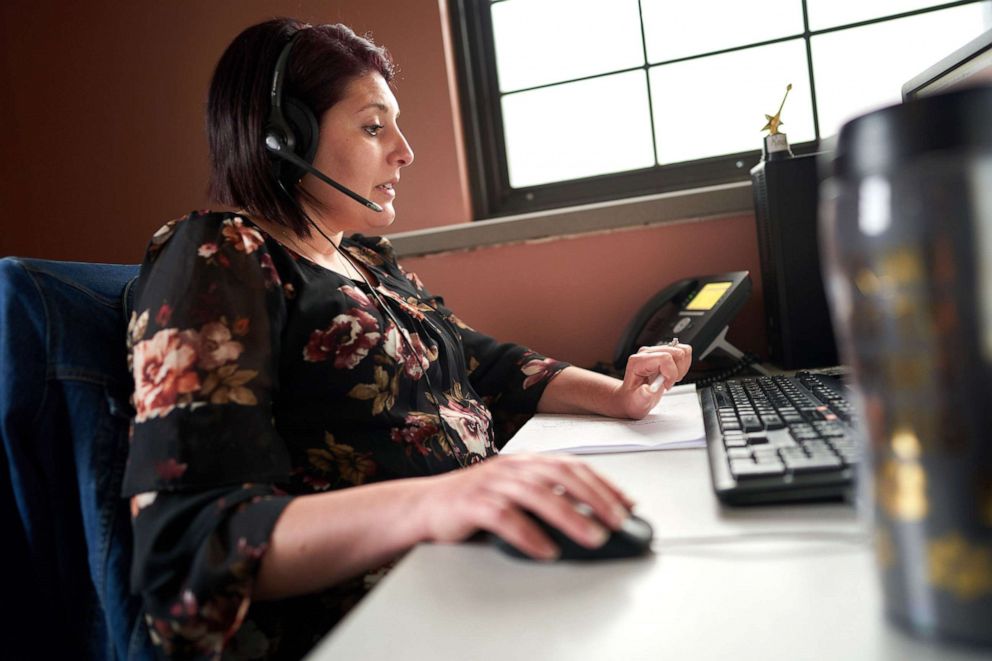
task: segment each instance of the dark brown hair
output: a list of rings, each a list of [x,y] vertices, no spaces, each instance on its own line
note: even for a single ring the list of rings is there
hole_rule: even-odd
[[[223,54],[215,70],[209,92],[207,116],[207,130],[211,163],[209,194],[216,202],[244,209],[248,213],[285,226],[300,236],[309,236],[309,225],[300,205],[301,200],[317,206],[317,201],[296,186],[288,191],[296,198],[290,200],[273,175],[271,158],[264,145],[264,133],[270,110],[270,92],[276,60],[282,50],[297,31],[304,30],[293,45],[284,79],[283,93],[305,104],[319,121],[325,112],[342,98],[345,88],[352,80],[369,72],[379,72],[388,83],[395,72],[388,52],[342,24],[310,26],[295,19],[277,18],[248,28],[238,35]]]

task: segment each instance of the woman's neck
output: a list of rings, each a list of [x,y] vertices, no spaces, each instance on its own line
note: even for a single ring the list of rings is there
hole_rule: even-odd
[[[282,245],[297,254],[323,267],[351,278],[360,277],[351,262],[340,254],[339,247],[343,238],[343,231],[339,230],[332,232],[319,225],[316,219],[309,235],[301,237],[285,226],[266,219],[255,217],[245,213],[238,213],[249,218]]]

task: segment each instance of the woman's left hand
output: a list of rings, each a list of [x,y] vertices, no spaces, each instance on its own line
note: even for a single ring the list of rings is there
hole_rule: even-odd
[[[622,383],[616,387],[613,393],[615,407],[626,417],[637,419],[643,418],[658,404],[664,393],[682,379],[688,371],[691,364],[692,352],[691,346],[684,344],[671,345],[667,344],[643,347],[629,357]]]

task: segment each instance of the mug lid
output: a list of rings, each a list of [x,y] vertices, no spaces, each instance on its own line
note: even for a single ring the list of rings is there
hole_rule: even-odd
[[[980,85],[914,99],[865,114],[845,123],[840,130],[831,161],[831,172],[834,177],[845,179],[884,173],[903,165],[912,157],[928,152],[946,150],[981,151],[992,149],[992,86]]]

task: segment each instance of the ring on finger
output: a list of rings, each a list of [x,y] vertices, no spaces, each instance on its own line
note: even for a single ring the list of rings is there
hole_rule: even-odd
[[[567,493],[567,489],[561,484],[555,484],[551,489],[552,494],[559,496],[563,496]]]

